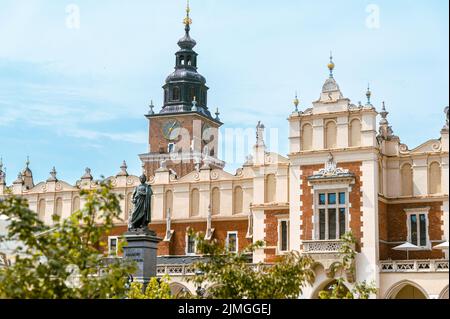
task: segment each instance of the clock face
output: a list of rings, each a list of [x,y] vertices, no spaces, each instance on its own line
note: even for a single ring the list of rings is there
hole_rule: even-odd
[[[180,134],[181,124],[179,121],[175,120],[167,120],[169,121],[165,122],[162,129],[164,137],[168,140],[171,141],[177,140]]]

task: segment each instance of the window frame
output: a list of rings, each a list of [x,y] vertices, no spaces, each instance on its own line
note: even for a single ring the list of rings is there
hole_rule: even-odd
[[[239,242],[238,231],[227,231],[226,244],[226,248],[227,252],[232,253],[238,253],[239,251]],[[229,248],[229,243],[230,235],[235,235],[236,237],[236,247],[235,251],[230,251]]]
[[[285,254],[289,252],[290,250],[290,220],[288,217],[278,218],[278,243],[277,247],[278,251],[278,254]],[[286,222],[287,225],[286,230],[287,231],[286,238],[287,242],[286,245],[287,249],[286,250],[282,250],[282,222]]]
[[[348,186],[339,185],[335,187],[319,188],[314,188],[314,236],[315,240],[327,241],[336,240],[341,240],[339,229],[340,224],[339,221],[340,209],[345,208],[345,227],[344,234],[350,230],[350,211],[351,205],[349,199],[350,191]],[[329,216],[328,209],[336,209],[336,239],[330,239],[329,228]],[[325,239],[320,239],[320,210],[325,209]],[[336,204],[328,205],[328,194],[336,194]],[[345,193],[345,204],[339,204],[339,193]],[[326,202],[325,200],[325,205],[319,205],[319,200],[320,194],[325,194]]]
[[[119,248],[119,236],[108,236],[108,256],[118,256]],[[117,241],[116,242],[115,249],[115,253],[113,254],[112,255],[111,242],[113,240]]]
[[[189,232],[189,228],[186,232],[185,241],[185,250],[186,256],[196,256],[197,254],[197,240],[194,240],[194,252],[189,252],[189,239],[190,237]]]
[[[406,214],[407,232],[407,242],[415,245],[422,250],[431,250],[431,243],[429,235],[429,230],[430,226],[429,219],[429,213],[430,207],[425,207],[423,208],[405,209]],[[425,215],[425,229],[426,235],[425,233],[426,245],[424,246],[420,245],[420,215]],[[416,224],[417,230],[417,244],[412,243],[412,236],[411,230],[412,232],[411,217],[412,215],[416,215],[417,220]]]

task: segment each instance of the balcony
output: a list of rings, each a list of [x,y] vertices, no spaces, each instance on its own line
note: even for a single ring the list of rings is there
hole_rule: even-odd
[[[338,254],[339,256],[339,253],[343,245],[343,241],[339,240],[310,240],[306,241],[303,241],[303,252],[306,254],[314,255],[319,254]]]
[[[407,261],[380,261],[380,271],[383,273],[412,273],[427,272],[429,273],[434,272],[449,272],[449,260],[409,260]]]
[[[317,263],[322,265],[326,271],[330,270],[332,265],[337,262],[342,262],[342,255],[340,252],[344,242],[340,240],[309,240],[307,241],[303,241],[303,249],[302,254],[308,255],[314,259]],[[348,274],[350,279],[351,275],[352,274]],[[351,278],[349,281],[353,280]],[[352,248],[355,249],[355,247]]]

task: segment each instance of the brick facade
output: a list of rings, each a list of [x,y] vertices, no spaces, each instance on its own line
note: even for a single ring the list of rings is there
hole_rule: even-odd
[[[206,222],[186,222],[184,223],[172,223],[171,227],[174,232],[170,242],[160,242],[158,246],[158,256],[165,256],[170,255],[175,256],[181,256],[186,255],[186,239],[187,229],[190,228],[197,232],[201,232],[205,233],[207,226]],[[238,246],[240,251],[241,251],[253,242],[252,240],[246,238],[248,227],[248,220],[229,220],[227,221],[213,221],[212,226],[215,230],[212,239],[217,240],[222,244],[226,243],[227,232],[238,231]],[[163,239],[166,233],[166,224],[154,223],[148,226],[157,233],[157,236]],[[110,236],[120,236],[127,231],[127,226],[118,226],[113,229]]]
[[[362,220],[362,204],[361,200],[362,192],[361,190],[362,186],[361,176],[362,178],[361,162],[351,162],[347,163],[339,163],[338,166],[344,169],[347,169],[355,175],[355,183],[351,185],[352,189],[349,195],[349,204],[352,206],[349,208],[350,220],[350,228],[357,241],[357,249],[359,252],[361,245],[361,239],[363,235],[362,230],[363,223]],[[301,231],[301,240],[312,240],[314,228],[313,221],[314,213],[313,209],[314,201],[314,196],[312,192],[313,188],[308,184],[308,177],[312,175],[324,167],[324,165],[310,165],[301,167],[302,174],[301,179],[302,183],[301,188],[302,192],[300,198],[301,202],[302,222],[300,227]]]
[[[278,220],[284,216],[289,217],[289,210],[282,210],[270,211],[270,210],[265,212],[265,216],[264,223],[265,227],[264,231],[265,235],[264,241],[267,248],[264,249],[265,257],[265,262],[271,263],[276,261],[277,257],[277,250],[279,237],[278,230]]]
[[[406,259],[406,252],[393,250],[392,248],[407,240],[408,236],[407,231],[407,214],[404,209],[431,207],[428,214],[428,232],[430,241],[441,241],[443,236],[442,225],[442,201],[433,202],[390,204],[386,204],[380,201],[381,203],[379,211],[380,241],[385,241],[380,243],[380,260],[390,259],[397,260],[402,260]],[[439,259],[444,256],[442,251],[430,249],[422,251],[413,251],[409,252],[409,259]]]

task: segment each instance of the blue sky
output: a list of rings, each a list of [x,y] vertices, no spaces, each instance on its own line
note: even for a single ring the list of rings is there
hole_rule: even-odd
[[[199,70],[207,79],[209,87],[209,108],[219,107],[225,128],[253,128],[260,119],[270,128],[278,128],[278,150],[282,155],[288,152],[286,119],[292,110],[293,95],[298,89],[302,110],[318,98],[322,85],[328,74],[326,67],[332,49],[336,65],[335,76],[344,94],[354,102],[364,101],[367,82],[371,83],[374,104],[378,109],[384,99],[390,113],[389,119],[396,134],[412,148],[431,138],[437,138],[444,123],[443,110],[449,99],[449,83],[448,0],[409,0],[385,1],[341,0],[293,1],[191,0],[193,24],[191,36],[198,41]],[[96,177],[116,174],[122,161],[127,160],[130,173],[140,174],[140,163],[136,154],[147,152],[148,124],[144,116],[151,98],[158,107],[162,104],[162,84],[173,68],[177,40],[183,35],[184,0],[101,0],[97,1],[79,0],[65,1],[43,0],[0,0],[0,153],[7,168],[8,184],[13,182],[29,154],[36,182],[46,179],[52,166],[56,166],[59,178],[74,183],[89,166]],[[80,29],[68,28],[66,8],[73,3],[80,9]],[[369,4],[379,9],[379,28],[369,28],[365,20],[372,17]],[[243,155],[226,167],[232,172],[245,160]]]

